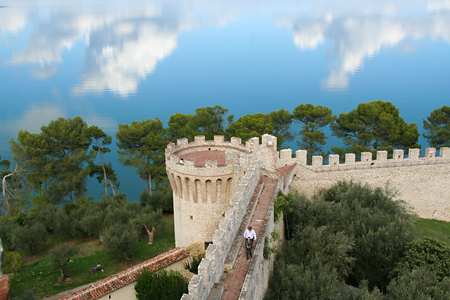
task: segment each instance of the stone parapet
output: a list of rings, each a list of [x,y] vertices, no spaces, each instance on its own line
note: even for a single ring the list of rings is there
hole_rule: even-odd
[[[206,250],[205,257],[199,265],[199,274],[191,279],[189,286],[189,294],[192,298],[183,298],[181,299],[203,300],[207,299],[215,283],[218,283],[224,271],[225,260],[234,240],[244,216],[251,197],[257,185],[260,175],[260,169],[261,165],[259,160],[253,158],[245,170],[245,174],[236,191],[228,209],[227,209],[216,230],[212,238],[212,242]],[[187,297],[187,295],[182,296]]]
[[[283,222],[274,223],[274,200],[277,196],[279,191],[283,186],[283,181],[281,178],[278,182],[272,197],[272,201],[265,217],[261,233],[261,238],[258,239],[254,248],[253,256],[239,296],[239,300],[246,300],[263,299],[269,283],[269,277],[273,267],[274,255],[267,259],[264,258],[264,249],[266,245],[266,239],[268,247],[274,247],[277,242],[272,240],[271,233],[276,230],[280,232],[284,230]]]
[[[295,164],[306,167],[313,171],[320,172],[324,172],[348,170],[355,170],[375,168],[384,168],[421,165],[426,165],[450,163],[450,147],[442,147],[439,151],[439,156],[436,156],[437,148],[426,148],[424,157],[420,157],[420,149],[414,148],[409,149],[407,157],[405,157],[404,150],[398,149],[392,151],[392,158],[388,158],[388,151],[377,151],[377,158],[373,160],[371,152],[365,152],[361,153],[359,161],[356,161],[356,155],[353,153],[346,153],[344,162],[340,163],[340,156],[337,154],[330,154],[328,157],[328,164],[324,164],[324,157],[320,156],[312,156],[312,165],[307,165],[307,150],[297,150],[295,159],[291,156],[292,152],[289,148],[279,151],[278,167],[286,166]]]

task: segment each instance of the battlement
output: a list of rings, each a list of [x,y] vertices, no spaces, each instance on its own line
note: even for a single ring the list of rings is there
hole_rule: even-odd
[[[192,167],[209,168],[219,172],[221,168],[225,169],[229,166],[243,163],[240,160],[241,154],[253,154],[263,159],[263,168],[273,170],[274,172],[278,155],[276,149],[277,141],[276,137],[266,134],[261,137],[261,143],[258,137],[251,138],[243,144],[241,138],[233,137],[229,141],[225,141],[224,136],[214,136],[214,140],[206,140],[204,136],[195,136],[194,142],[189,142],[187,138],[178,139],[176,144],[170,142],[165,150],[166,166],[169,169],[191,173],[192,172],[198,172]]]
[[[436,156],[436,148],[426,148],[425,156],[420,157],[420,149],[414,148],[409,149],[407,157],[405,157],[404,150],[394,150],[392,154],[392,158],[388,159],[388,151],[377,151],[377,159],[373,160],[371,152],[365,152],[361,153],[360,161],[356,161],[356,155],[353,153],[345,153],[345,163],[340,163],[340,156],[337,154],[330,154],[328,158],[328,164],[324,164],[323,156],[312,156],[312,165],[307,165],[307,150],[300,150],[296,151],[296,157],[292,158],[292,149],[284,149],[279,152],[279,159],[277,165],[279,167],[296,164],[306,167],[314,171],[320,172],[327,171],[336,171],[358,169],[381,168],[392,167],[411,166],[435,164],[450,163],[450,147],[442,147],[440,150],[440,155]]]
[[[193,142],[189,142],[187,138],[178,139],[176,144],[172,142],[168,144],[168,145],[165,151],[167,157],[173,155],[178,156],[182,153],[186,153],[205,150],[212,150],[223,149],[227,148],[237,150],[243,152],[249,152],[252,147],[253,141],[247,141],[244,146],[241,139],[242,138],[232,137],[230,141],[225,141],[224,136],[214,136],[214,140],[205,140],[205,136],[195,136]]]

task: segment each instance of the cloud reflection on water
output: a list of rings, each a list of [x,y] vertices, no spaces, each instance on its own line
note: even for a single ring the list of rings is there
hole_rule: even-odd
[[[62,63],[62,53],[73,48],[77,43],[85,43],[85,59],[81,82],[71,89],[75,94],[112,92],[124,97],[136,92],[140,81],[152,74],[160,61],[172,54],[177,47],[178,36],[183,31],[201,26],[202,15],[206,14],[212,26],[225,26],[234,19],[249,12],[260,11],[270,11],[274,24],[284,26],[292,31],[293,41],[300,51],[316,50],[320,45],[327,45],[327,57],[329,64],[329,75],[323,82],[324,88],[332,90],[348,88],[350,76],[363,68],[365,60],[386,48],[397,47],[408,40],[440,39],[450,43],[450,0],[436,1],[383,1],[371,6],[365,3],[351,1],[339,7],[329,1],[320,1],[314,4],[294,3],[287,1],[277,2],[277,8],[268,1],[250,1],[244,4],[237,1],[209,2],[200,1],[180,2],[175,1],[164,5],[157,1],[136,1],[124,7],[122,1],[113,1],[109,7],[103,7],[98,3],[89,9],[81,5],[67,7],[50,3],[49,7],[41,6],[37,11],[44,16],[39,18],[30,6],[14,6],[0,9],[0,32],[16,33],[26,27],[28,22],[37,22],[24,49],[13,54],[10,63],[17,64],[38,63],[43,69],[34,71],[33,76],[41,79],[53,75],[56,64]]]
[[[413,18],[375,17],[341,17],[333,18],[326,16],[311,20],[306,20],[302,17],[294,18],[281,18],[276,22],[292,29],[294,42],[301,51],[314,50],[321,44],[328,43],[329,47],[328,58],[330,70],[329,77],[323,83],[325,88],[333,90],[347,88],[349,81],[349,76],[362,69],[364,65],[364,60],[377,54],[384,48],[393,48],[410,39],[415,40],[426,39],[441,39],[450,43],[450,13],[445,13]]]

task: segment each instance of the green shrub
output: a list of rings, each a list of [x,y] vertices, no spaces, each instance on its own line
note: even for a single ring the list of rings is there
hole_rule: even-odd
[[[184,268],[190,271],[191,273],[198,274],[198,267],[205,255],[206,254],[202,253],[196,256],[192,256],[192,259],[184,264]]]
[[[394,270],[394,274],[400,274],[406,271],[411,271],[420,268],[424,268],[436,274],[439,280],[450,276],[450,248],[443,243],[434,238],[426,237],[422,240],[414,241],[407,245],[406,251]]]
[[[173,213],[173,197],[172,190],[168,190],[160,191],[155,191],[152,195],[146,190],[143,191],[140,196],[140,202],[142,206],[150,206],[156,210],[161,209],[165,213]]]
[[[33,291],[27,289],[19,296],[14,298],[13,300],[36,300],[35,296],[34,295]]]
[[[11,233],[11,240],[13,248],[17,250],[23,251],[30,254],[34,255],[38,253],[43,250],[46,244],[47,238],[47,232],[45,226],[38,222],[33,223],[30,227],[24,226],[15,227]]]
[[[15,252],[4,252],[2,256],[2,270],[3,274],[8,274],[10,279],[11,280],[15,280],[18,276],[19,271],[23,268],[23,263],[22,258],[20,254]]]
[[[135,249],[135,247],[138,243],[139,233],[136,229],[131,226],[127,225],[122,225],[114,225],[104,230],[103,235],[103,242],[105,247],[105,251],[107,252],[115,258],[119,260],[127,260],[131,254]]]
[[[141,273],[137,278],[135,288],[136,296],[138,300],[179,300],[183,294],[188,292],[188,281],[177,271],[173,271],[168,272],[164,270],[157,272],[151,272],[144,268]]]

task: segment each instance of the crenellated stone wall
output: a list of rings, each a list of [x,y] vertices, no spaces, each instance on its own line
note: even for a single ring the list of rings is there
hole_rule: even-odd
[[[237,189],[231,202],[214,233],[211,244],[206,248],[205,257],[200,264],[198,270],[198,274],[192,278],[189,284],[189,294],[184,295],[181,299],[186,300],[198,300],[207,299],[214,284],[218,282],[224,271],[225,260],[234,240],[245,213],[251,197],[257,185],[260,175],[261,164],[259,159],[252,159],[245,170],[245,174]]]
[[[297,191],[310,195],[317,193],[320,189],[327,188],[342,180],[366,183],[374,187],[390,187],[396,194],[396,198],[407,202],[410,206],[420,217],[434,219],[450,221],[450,148],[440,148],[440,156],[436,157],[436,148],[426,148],[425,156],[420,157],[420,149],[410,149],[406,158],[403,150],[394,150],[389,160],[387,151],[377,151],[377,160],[372,160],[372,153],[361,153],[361,161],[355,161],[355,154],[350,153],[345,155],[345,163],[339,163],[339,155],[330,155],[328,164],[323,164],[323,158],[319,156],[313,156],[312,165],[306,165],[306,151],[302,150],[297,151],[297,157],[290,160],[296,162],[299,166],[291,185],[291,191]],[[283,150],[284,154],[282,162],[287,163],[289,151]]]

